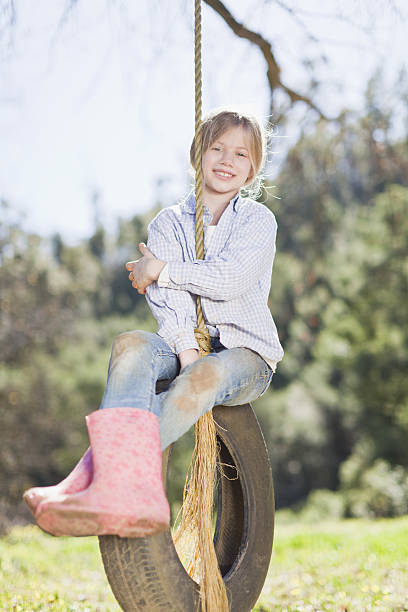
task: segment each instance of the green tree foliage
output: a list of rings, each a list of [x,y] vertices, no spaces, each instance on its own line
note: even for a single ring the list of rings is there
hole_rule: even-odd
[[[56,482],[71,468],[88,444],[84,422],[84,415],[98,408],[103,392],[111,343],[117,334],[127,329],[153,329],[154,322],[143,298],[138,296],[144,307],[138,307],[143,317],[120,317],[110,310],[111,293],[116,289],[108,284],[117,273],[129,284],[123,262],[106,261],[100,252],[95,252],[92,241],[74,247],[65,245],[59,236],[54,237],[50,246],[38,236],[23,231],[20,220],[14,218],[10,207],[3,203],[0,230],[0,418],[2,423],[0,453],[0,514],[9,519],[13,518],[23,490],[35,483],[41,485]],[[109,315],[100,322],[102,306]]]
[[[393,126],[391,112],[381,110],[374,80],[368,87],[366,115],[360,118],[347,116],[338,128],[321,122],[294,147],[278,180],[281,199],[267,201],[278,217],[279,241],[271,294],[271,301],[286,353],[270,391],[258,404],[268,436],[278,493],[278,503],[285,505],[296,501],[314,488],[325,489],[364,487],[365,473],[378,458],[388,461],[388,475],[399,466],[408,467],[407,440],[407,328],[408,184],[406,135],[393,142],[389,134]],[[353,483],[344,478],[341,466],[352,460],[355,470]]]

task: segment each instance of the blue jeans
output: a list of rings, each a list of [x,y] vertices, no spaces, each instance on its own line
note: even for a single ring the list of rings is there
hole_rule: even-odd
[[[110,359],[107,384],[100,408],[133,407],[150,411],[159,418],[162,450],[183,435],[202,415],[216,405],[239,405],[255,400],[267,390],[272,378],[272,370],[259,354],[245,347],[226,349],[216,337],[211,339],[212,353],[186,366],[180,374],[180,362],[168,345],[158,334],[142,331],[131,331],[119,335],[114,342]],[[156,394],[156,380],[168,379],[172,381],[167,391]]]

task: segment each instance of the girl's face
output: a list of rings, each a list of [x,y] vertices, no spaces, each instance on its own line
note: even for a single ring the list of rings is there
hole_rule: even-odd
[[[223,194],[232,198],[246,182],[251,172],[252,168],[249,153],[246,130],[241,126],[237,126],[229,129],[222,134],[209,148],[202,156],[202,164],[204,184],[204,189],[211,194]]]

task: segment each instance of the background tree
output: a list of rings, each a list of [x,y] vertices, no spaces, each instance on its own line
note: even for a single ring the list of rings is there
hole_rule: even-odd
[[[278,179],[283,194],[280,200],[268,200],[279,220],[278,253],[272,285],[271,300],[282,335],[286,354],[275,378],[269,397],[261,398],[263,416],[268,422],[271,456],[282,504],[291,503],[314,488],[355,488],[364,481],[364,472],[380,457],[388,461],[390,480],[394,479],[393,468],[408,465],[403,447],[406,436],[404,419],[407,391],[404,372],[407,366],[406,310],[402,306],[407,290],[406,270],[407,240],[406,214],[407,174],[401,171],[407,164],[405,136],[393,143],[387,134],[392,125],[392,113],[373,98],[373,90],[381,91],[378,75],[368,86],[366,113],[361,117],[347,117],[340,136],[327,122],[321,122],[312,133],[303,136],[288,155],[288,162]],[[387,485],[380,477],[373,498],[379,495],[378,487]]]

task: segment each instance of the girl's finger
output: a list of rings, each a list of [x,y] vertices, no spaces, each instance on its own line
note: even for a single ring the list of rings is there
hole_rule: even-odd
[[[132,287],[137,288],[137,284],[136,281],[133,281],[132,283]]]
[[[133,271],[135,265],[140,262],[142,258],[137,260],[131,261],[126,263],[126,269],[129,271]]]
[[[133,278],[133,273],[131,272],[128,277],[130,281],[131,280],[132,282]]]

